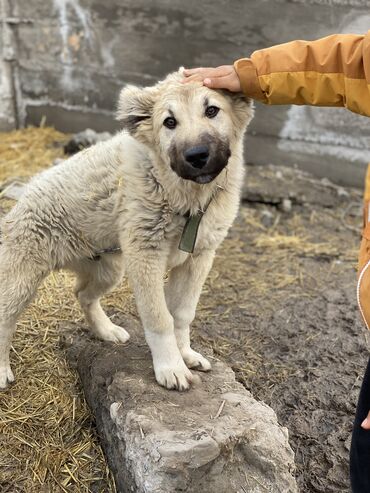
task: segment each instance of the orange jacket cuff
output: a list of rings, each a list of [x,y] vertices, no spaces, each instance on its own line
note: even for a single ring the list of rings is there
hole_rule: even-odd
[[[260,86],[256,70],[254,65],[250,58],[243,58],[236,61],[235,60],[234,67],[239,78],[242,90],[245,95],[253,99],[256,99],[262,102],[266,103],[267,99]]]

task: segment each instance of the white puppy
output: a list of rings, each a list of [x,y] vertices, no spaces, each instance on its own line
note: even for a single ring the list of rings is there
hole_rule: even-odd
[[[152,354],[155,374],[158,383],[168,388],[187,389],[193,378],[189,368],[210,370],[210,363],[190,347],[189,326],[193,319],[203,284],[211,267],[216,249],[225,237],[237,213],[243,179],[243,135],[252,115],[251,105],[242,95],[210,90],[197,83],[181,84],[181,73],[174,73],[153,87],[144,88],[126,87],[120,94],[118,115],[126,129],[111,139],[81,152],[63,163],[40,174],[31,181],[24,196],[0,224],[0,389],[14,380],[9,361],[9,350],[17,319],[33,297],[39,284],[51,270],[65,268],[77,274],[76,294],[92,332],[104,341],[125,342],[129,337],[126,330],[112,323],[101,308],[99,299],[127,275],[135,294],[138,309]],[[169,271],[168,283],[164,284],[164,275]],[[112,248],[120,248],[119,252],[109,253]]]

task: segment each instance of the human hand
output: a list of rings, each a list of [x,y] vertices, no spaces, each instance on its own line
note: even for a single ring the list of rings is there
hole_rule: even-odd
[[[241,92],[241,86],[239,78],[235,70],[233,65],[225,65],[215,68],[203,68],[185,69],[184,72],[185,79],[181,82],[186,83],[196,81],[200,81],[206,86],[213,89],[226,89],[232,92]]]
[[[370,430],[370,410],[367,416],[361,424],[361,427],[366,430]]]

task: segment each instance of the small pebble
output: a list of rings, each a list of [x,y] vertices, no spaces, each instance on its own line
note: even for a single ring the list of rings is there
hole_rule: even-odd
[[[343,188],[338,188],[337,191],[338,197],[344,198],[348,198],[349,196],[349,192]]]
[[[269,211],[269,210],[266,209],[261,212],[261,222],[263,225],[264,226],[268,228],[272,226],[274,223],[274,214]]]
[[[290,199],[285,198],[282,202],[280,207],[282,211],[287,213],[291,212],[292,208],[292,201]]]

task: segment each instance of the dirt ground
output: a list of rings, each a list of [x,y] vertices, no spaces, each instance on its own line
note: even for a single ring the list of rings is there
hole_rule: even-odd
[[[356,301],[356,261],[361,223],[361,195],[359,191],[340,188],[292,169],[271,166],[259,167],[250,165],[239,217],[219,252],[203,292],[193,329],[193,339],[213,348],[217,356],[232,366],[241,382],[259,399],[263,400],[276,411],[280,423],[289,429],[291,445],[296,454],[297,478],[302,493],[349,492],[348,461],[351,428],[359,389],[368,356],[367,333],[359,317]],[[83,325],[81,314],[72,296],[72,279],[64,273],[48,278],[37,299],[22,318],[14,343],[13,361],[16,365],[17,382],[9,391],[0,395],[0,434],[3,450],[0,454],[0,490],[11,492],[114,492],[114,485],[103,460],[92,417],[87,410],[74,372],[66,366],[63,350],[57,345],[61,327],[67,324],[77,327]],[[137,317],[132,294],[125,285],[107,297],[105,305],[111,317],[117,321],[125,314]],[[13,167],[7,157],[1,164],[1,182],[9,182]],[[29,156],[28,143],[23,151],[21,143],[15,148],[17,159],[23,153]],[[28,176],[32,173],[17,170],[17,175]],[[0,207],[5,211],[9,205],[2,200]]]
[[[291,445],[296,455],[297,479],[301,491],[305,493],[350,492],[348,462],[351,428],[360,385],[368,357],[367,334],[358,314],[356,299],[356,259],[361,221],[361,192],[338,188],[325,181],[312,180],[308,175],[286,168],[248,166],[248,178],[240,215],[218,256],[205,291],[194,327],[194,336],[213,346],[215,353],[233,367],[238,378],[255,397],[264,401],[276,411],[280,423],[289,429]]]

